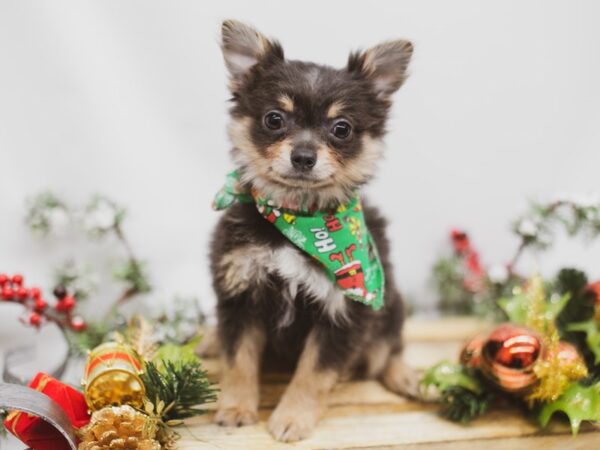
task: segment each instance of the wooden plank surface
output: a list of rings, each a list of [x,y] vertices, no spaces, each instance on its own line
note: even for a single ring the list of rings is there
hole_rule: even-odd
[[[178,431],[181,435],[179,449],[258,449],[262,450],[294,448],[306,450],[323,449],[460,449],[465,448],[493,450],[500,449],[587,449],[600,448],[600,432],[590,425],[583,426],[577,439],[572,437],[565,421],[555,421],[543,432],[519,411],[509,410],[494,411],[466,426],[450,422],[439,417],[436,405],[409,401],[388,391],[377,381],[350,381],[339,384],[330,395],[326,414],[310,438],[293,444],[284,444],[273,440],[266,429],[266,421],[286,387],[286,376],[272,375],[263,376],[258,424],[240,428],[224,428],[212,424],[212,413],[188,420]],[[459,318],[430,321],[408,321],[405,334],[407,340],[406,359],[415,368],[424,369],[442,359],[456,359],[465,340],[490,326],[470,318]],[[217,360],[206,360],[205,364],[211,378],[218,380],[219,366]],[[208,409],[214,410],[215,405],[208,405]]]

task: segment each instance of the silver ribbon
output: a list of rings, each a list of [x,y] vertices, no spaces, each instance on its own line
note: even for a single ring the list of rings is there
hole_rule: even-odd
[[[16,410],[35,415],[46,421],[59,431],[68,443],[72,450],[77,450],[76,437],[75,431],[71,424],[69,419],[63,410],[54,400],[42,393],[33,389],[27,387],[14,384],[0,383],[0,408],[7,410]]]
[[[35,356],[36,347],[29,345],[11,349],[5,352],[2,377],[4,382],[27,385],[31,380],[17,374],[12,370],[25,362],[31,361]],[[60,379],[65,371],[69,361],[69,353],[68,351],[57,368],[49,373],[53,378]]]

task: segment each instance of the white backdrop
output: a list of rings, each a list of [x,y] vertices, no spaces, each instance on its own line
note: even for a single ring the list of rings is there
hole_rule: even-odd
[[[396,272],[403,290],[421,306],[432,303],[425,282],[451,225],[463,226],[470,231],[486,262],[504,262],[512,253],[517,241],[509,234],[509,221],[526,208],[529,198],[544,199],[561,192],[590,193],[600,188],[600,2],[591,1],[398,1],[356,2],[344,1],[262,2],[230,1],[53,1],[1,0],[0,13],[0,271],[20,271],[43,286],[50,281],[52,267],[68,254],[78,254],[81,243],[65,240],[47,244],[33,239],[23,225],[24,199],[40,190],[51,189],[73,203],[83,202],[94,192],[103,192],[130,208],[126,229],[140,257],[147,259],[157,291],[167,297],[175,293],[197,295],[207,311],[215,304],[207,269],[207,241],[218,215],[208,207],[230,166],[225,130],[227,101],[225,74],[217,41],[221,19],[230,17],[251,22],[266,34],[280,39],[290,59],[310,59],[338,66],[344,65],[349,50],[369,46],[387,38],[406,37],[416,44],[412,75],[396,98],[388,141],[387,158],[369,192],[374,202],[383,205],[390,219]],[[574,264],[589,269],[593,277],[600,277],[600,248],[564,240],[540,261],[543,272],[552,273],[559,264]],[[19,326],[10,324],[4,336]]]

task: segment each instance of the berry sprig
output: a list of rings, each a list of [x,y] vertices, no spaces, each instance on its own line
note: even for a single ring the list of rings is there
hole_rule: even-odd
[[[64,286],[58,286],[52,291],[56,300],[51,308],[48,302],[44,297],[40,288],[36,286],[28,287],[24,284],[24,278],[21,274],[17,274],[10,276],[0,272],[0,297],[4,301],[22,304],[25,309],[25,313],[21,320],[24,323],[32,326],[38,328],[45,323],[50,322],[55,323],[63,331],[70,329],[76,331],[83,331],[86,327],[85,321],[79,316],[74,314],[74,310],[77,304],[75,296],[69,294]]]

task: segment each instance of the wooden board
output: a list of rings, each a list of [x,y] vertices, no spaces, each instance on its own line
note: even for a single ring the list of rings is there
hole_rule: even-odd
[[[494,411],[466,426],[446,421],[438,416],[436,405],[409,401],[388,391],[376,381],[348,381],[337,386],[329,397],[327,413],[310,438],[293,444],[284,444],[273,440],[267,431],[265,423],[287,385],[284,376],[266,375],[261,387],[260,422],[256,425],[239,428],[224,428],[212,424],[212,414],[188,420],[178,431],[182,435],[179,445],[179,449],[258,449],[262,450],[294,448],[306,450],[323,449],[460,449],[465,448],[494,450],[543,448],[547,450],[586,449],[600,448],[600,433],[590,425],[583,426],[577,438],[572,438],[567,422],[556,420],[543,432],[518,411],[508,410]],[[406,359],[415,368],[424,369],[442,359],[456,359],[464,341],[490,326],[469,318],[427,321],[408,320],[405,332],[407,342]],[[219,369],[217,360],[208,360],[204,362],[211,378],[218,379]],[[209,405],[208,409],[214,410],[214,405]]]

